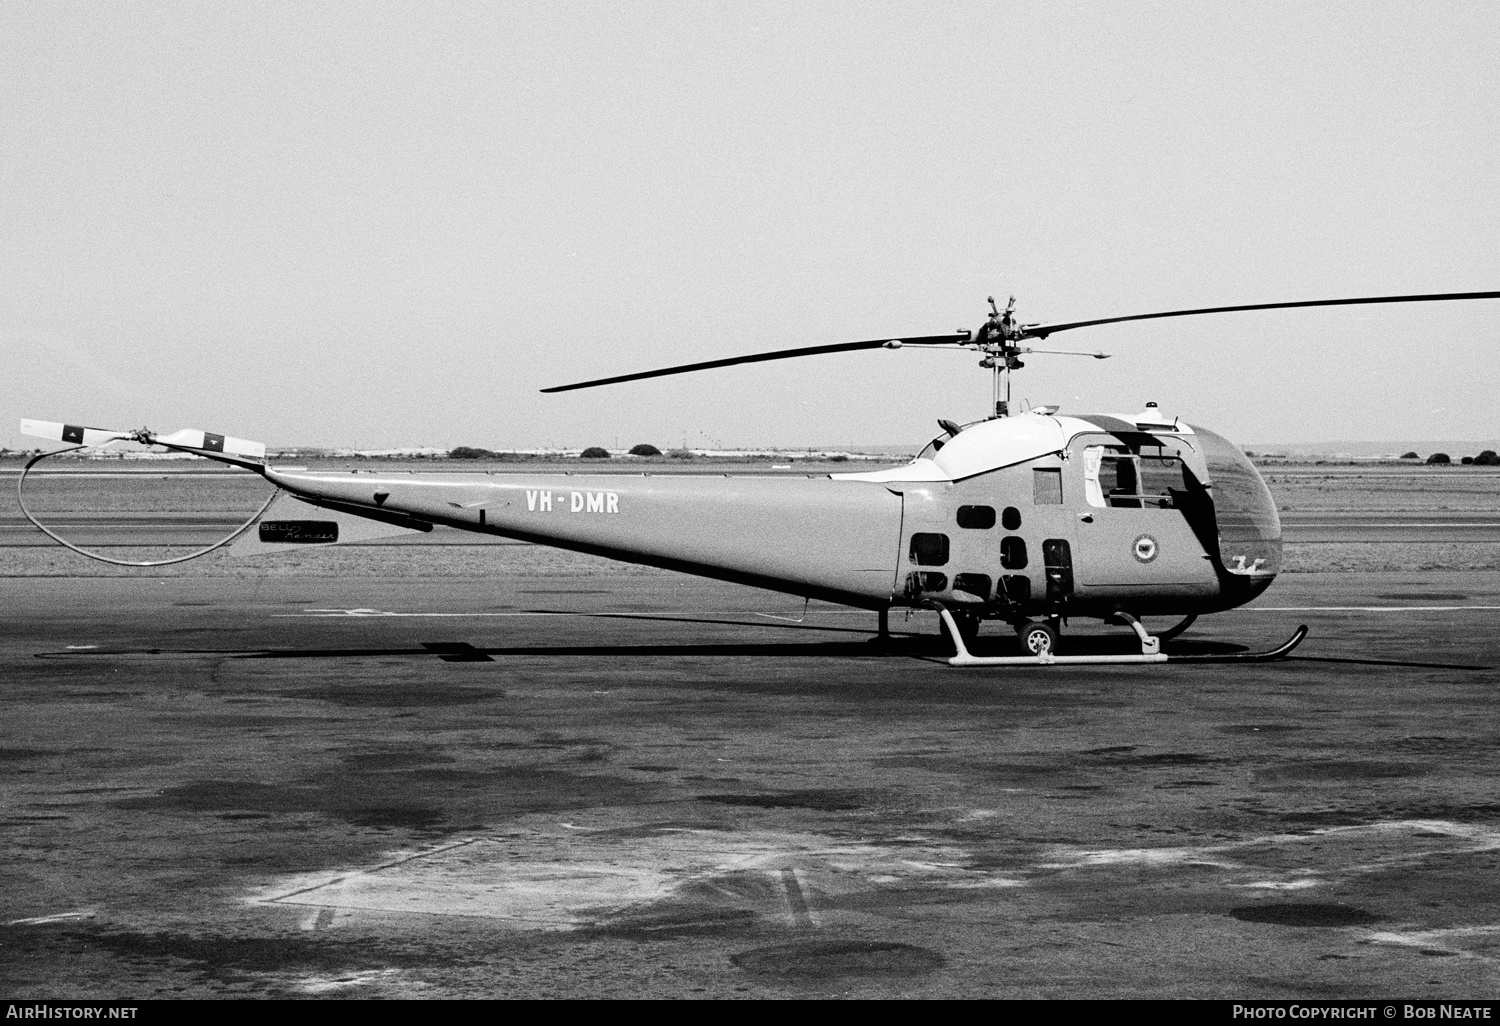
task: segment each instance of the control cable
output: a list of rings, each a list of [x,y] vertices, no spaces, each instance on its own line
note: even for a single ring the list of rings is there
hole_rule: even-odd
[[[87,446],[76,446],[40,454],[29,460],[23,469],[17,483],[17,499],[23,513],[30,522],[48,536],[67,548],[86,557],[113,565],[137,567],[157,567],[179,563],[200,557],[232,542],[252,526],[269,508],[281,490],[275,488],[271,495],[251,517],[226,537],[211,545],[188,554],[164,560],[148,561],[130,561],[117,559],[84,549],[63,538],[40,522],[27,507],[24,498],[24,483],[33,466],[44,459],[63,453],[76,451]]]

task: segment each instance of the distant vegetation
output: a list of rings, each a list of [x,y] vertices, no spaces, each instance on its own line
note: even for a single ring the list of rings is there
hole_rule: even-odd
[[[644,457],[653,457],[662,455],[661,451],[655,446],[648,443],[640,443],[629,449],[629,454],[633,456]]]
[[[611,454],[604,448],[596,446],[592,446],[583,450],[580,454],[580,458],[587,459],[606,459],[611,458]]]
[[[1404,460],[1409,459],[1418,459],[1419,457],[1415,451],[1408,451],[1401,456],[1400,458]]]
[[[547,458],[538,454],[509,451],[494,451],[477,447],[460,446],[449,451],[448,458],[453,459],[476,460],[482,459],[500,462],[521,462],[543,460]]]
[[[1475,456],[1463,456],[1457,462],[1464,466],[1500,466],[1500,457],[1495,450],[1485,449]],[[1425,462],[1429,465],[1451,465],[1455,462],[1448,454],[1439,452],[1428,457]],[[1409,453],[1402,459],[1417,458],[1415,453]]]

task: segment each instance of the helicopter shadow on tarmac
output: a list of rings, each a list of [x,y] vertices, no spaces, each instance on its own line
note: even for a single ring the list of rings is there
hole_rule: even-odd
[[[868,642],[842,642],[523,646],[480,647],[464,642],[422,642],[419,647],[385,648],[205,649],[107,649],[36,653],[37,658],[53,660],[85,660],[102,658],[141,657],[265,660],[436,657],[445,662],[493,662],[506,657],[618,658],[623,657],[730,657],[859,659],[906,658],[945,664],[952,652],[939,638],[898,636],[879,647]],[[1289,656],[1277,661],[1350,664],[1444,670],[1487,671],[1494,668],[1479,665],[1307,656]],[[1217,642],[1176,642],[1164,651],[1176,655],[1220,655],[1247,651],[1246,646]],[[1075,654],[1116,654],[1129,647],[1112,643],[1071,647]],[[1019,654],[1019,646],[1002,642],[993,646],[981,644],[977,650],[984,654]]]
[[[460,641],[422,641],[413,646],[356,647],[309,647],[264,649],[176,649],[154,648],[108,649],[35,653],[39,659],[93,659],[103,657],[220,658],[255,660],[435,657],[444,662],[490,662],[509,657],[619,658],[624,657],[749,657],[778,659],[811,658],[840,659],[903,658],[945,663],[953,651],[950,643],[939,634],[894,631],[883,639],[862,628],[756,621],[695,618],[634,613],[564,613],[560,611],[533,610],[589,619],[635,620],[721,627],[743,627],[804,633],[856,635],[860,640],[808,640],[764,642],[685,642],[681,643],[482,646]],[[1131,652],[1136,643],[1133,635],[1068,635],[1067,644],[1070,655],[1105,655]],[[1285,661],[1359,664],[1454,670],[1487,670],[1484,666],[1398,660],[1362,659],[1297,655]],[[1163,647],[1173,655],[1224,655],[1247,651],[1247,646],[1219,641],[1178,638]],[[1021,655],[1018,639],[1007,634],[980,635],[970,647],[979,655]]]

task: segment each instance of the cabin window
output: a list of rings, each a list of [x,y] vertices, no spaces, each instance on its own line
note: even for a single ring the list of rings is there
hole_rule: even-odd
[[[912,563],[924,566],[943,566],[949,561],[949,539],[947,535],[935,533],[914,533],[911,538],[909,555]]]
[[[1106,455],[1101,464],[1101,488],[1109,506],[1125,508],[1141,508],[1141,500],[1137,464],[1133,457],[1126,455]]]
[[[1084,463],[1085,498],[1089,505],[1102,508],[1106,506],[1101,478],[1103,457],[1105,452],[1104,446],[1088,446],[1083,451]]]
[[[1018,530],[1021,526],[1022,520],[1020,512],[1016,507],[1006,507],[1003,512],[1001,518],[1001,522],[1004,529],[1012,531]]]
[[[953,588],[955,592],[962,592],[981,601],[986,601],[990,598],[992,584],[989,576],[983,574],[966,573],[955,576]]]
[[[1033,473],[1034,497],[1034,505],[1057,505],[1063,503],[1061,469],[1041,468],[1034,468]]]
[[[1012,536],[1007,536],[1001,540],[1001,564],[1003,568],[1013,570],[1026,569],[1028,562],[1028,557],[1026,544],[1023,538]]]
[[[988,529],[993,528],[996,522],[996,513],[994,507],[983,505],[963,505],[957,509],[957,523],[961,528],[972,529]]]
[[[1149,507],[1172,508],[1177,504],[1173,492],[1185,492],[1184,467],[1182,460],[1173,455],[1151,456],[1142,453],[1138,460],[1138,482],[1144,504]]]
[[[1031,585],[1030,578],[1025,575],[1005,575],[1000,582],[1000,592],[1011,604],[1024,605],[1030,602],[1031,595]]]
[[[906,588],[908,595],[914,596],[926,592],[941,592],[947,590],[948,580],[945,574],[932,572],[912,572],[907,576]]]
[[[1091,506],[1127,508],[1173,508],[1176,504],[1173,493],[1184,490],[1184,466],[1175,451],[1133,453],[1099,446],[1089,446],[1084,451],[1085,497]]]
[[[1042,542],[1046,581],[1047,600],[1059,600],[1071,595],[1073,588],[1073,580],[1069,542],[1064,539],[1047,539]]]

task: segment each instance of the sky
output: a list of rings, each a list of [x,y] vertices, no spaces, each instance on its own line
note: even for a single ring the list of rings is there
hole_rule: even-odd
[[[1065,321],[1187,307],[1375,295],[1500,289],[1499,4],[1477,3],[662,3],[115,3],[12,0],[0,13],[0,446],[34,447],[14,426],[23,417],[108,427],[201,428],[284,446],[819,445],[922,442],[942,419],[983,417],[990,384],[974,353],[904,350],[821,356],[549,396],[537,389],[576,380],[772,349],[978,328],[989,296],[1016,296],[1023,321]],[[1034,356],[1015,381],[1015,396],[1075,413],[1138,410],[1146,401],[1244,442],[1500,437],[1500,301],[1226,315],[1081,329],[1049,344],[1112,353],[1110,361]]]

